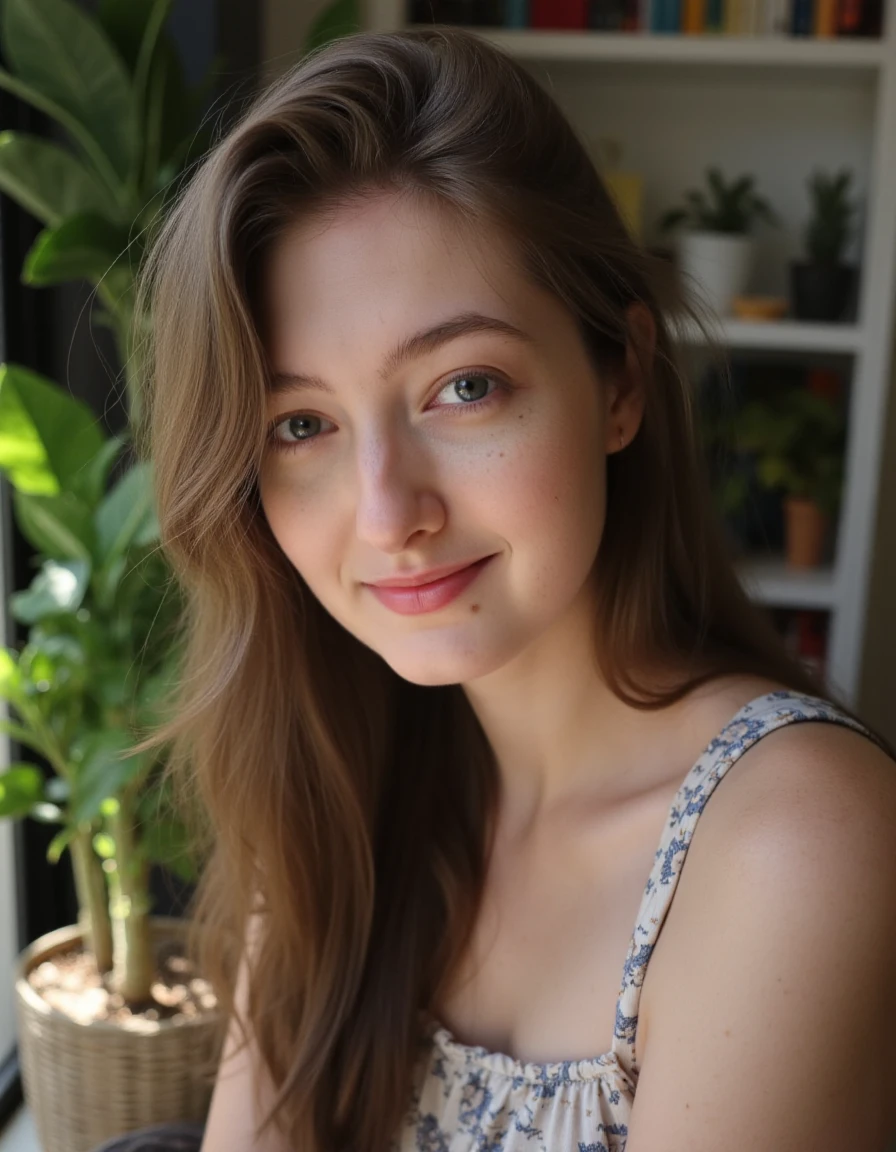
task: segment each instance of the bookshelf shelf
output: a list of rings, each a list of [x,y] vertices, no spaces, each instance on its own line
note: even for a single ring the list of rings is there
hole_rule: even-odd
[[[717,324],[713,330],[717,338],[730,349],[752,349],[787,352],[826,353],[851,355],[861,352],[866,342],[866,334],[862,326],[851,324],[829,324],[784,320],[772,322],[756,322],[727,319]],[[674,330],[679,340],[685,344],[700,346],[706,343],[703,332],[691,324],[674,321]]]
[[[743,559],[738,565],[738,572],[742,583],[753,598],[770,607],[834,610],[837,603],[837,588],[834,568],[830,565],[805,570],[789,568],[782,557]]]
[[[880,68],[886,58],[887,44],[880,39],[749,36],[705,33],[700,35],[581,31],[539,31],[477,27],[471,29],[519,58],[540,62],[661,63],[723,67],[738,65],[770,67],[861,70],[873,73]]]

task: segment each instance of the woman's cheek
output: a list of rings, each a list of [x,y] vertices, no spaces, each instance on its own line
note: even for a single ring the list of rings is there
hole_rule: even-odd
[[[271,530],[284,553],[299,571],[303,572],[307,565],[307,561],[320,551],[321,533],[325,529],[328,518],[325,513],[327,505],[326,493],[307,471],[300,476],[297,466],[275,461],[267,466],[260,479],[259,490],[262,507]]]

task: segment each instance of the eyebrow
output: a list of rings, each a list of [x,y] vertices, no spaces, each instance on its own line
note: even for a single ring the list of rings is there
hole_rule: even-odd
[[[450,341],[469,334],[487,332],[505,336],[534,346],[536,342],[532,336],[510,322],[476,312],[467,311],[445,320],[431,327],[421,330],[400,342],[387,354],[379,371],[379,380],[384,380],[407,361],[431,353]],[[317,376],[301,373],[278,372],[273,374],[269,381],[268,392],[273,395],[306,388],[312,388],[332,394],[333,390],[326,382]]]

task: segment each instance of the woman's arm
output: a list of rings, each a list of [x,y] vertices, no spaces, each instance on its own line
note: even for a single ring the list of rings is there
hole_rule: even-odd
[[[769,735],[719,785],[697,827],[670,914],[662,974],[652,991],[651,1017],[629,1129],[627,1152],[801,1152],[832,1147],[883,1152],[896,1132],[896,764],[863,737],[840,726],[799,723]]]
[[[233,1054],[242,1036],[233,1020],[225,1039],[200,1152],[293,1152],[283,1138],[279,1137],[273,1127],[269,1128],[259,1141],[254,1139],[255,1127],[260,1117],[256,1111],[253,1083],[257,1078],[260,1107],[267,1110],[275,1097],[275,1091],[268,1074],[261,1064],[253,1038],[237,1054]],[[235,991],[235,1006],[243,1020],[247,1019],[248,997],[248,977],[247,954],[254,954],[261,918],[257,913],[249,917],[244,952],[239,965]]]

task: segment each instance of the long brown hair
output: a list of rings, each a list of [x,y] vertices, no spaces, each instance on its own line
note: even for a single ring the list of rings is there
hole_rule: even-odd
[[[620,698],[639,708],[663,708],[708,679],[727,673],[754,673],[831,700],[824,684],[790,656],[767,616],[742,591],[713,511],[687,377],[677,359],[656,259],[634,241],[574,130],[545,90],[511,57],[465,29],[433,26],[389,33],[351,35],[309,55],[255,98],[180,191],[141,271],[137,314],[151,316],[146,354],[144,455],[153,460],[162,542],[186,595],[182,671],[170,719],[149,744],[171,743],[168,770],[204,866],[192,907],[193,945],[228,1020],[246,923],[257,906],[263,925],[252,967],[248,1024],[279,1095],[267,1116],[301,1152],[384,1152],[401,1123],[418,1048],[420,1010],[437,1001],[470,937],[484,882],[497,797],[495,757],[459,686],[423,687],[404,681],[325,612],[275,542],[259,503],[257,477],[264,448],[268,366],[259,332],[259,286],[265,253],[294,221],[383,189],[420,197],[511,238],[523,273],[569,308],[598,372],[621,372],[627,343],[626,306],[641,300],[657,323],[656,352],[641,357],[648,400],[635,441],[607,461],[607,514],[598,563],[596,635],[601,672]],[[657,657],[682,671],[678,683],[659,691],[639,679],[639,670]],[[698,307],[679,299],[676,307],[714,341]]]

